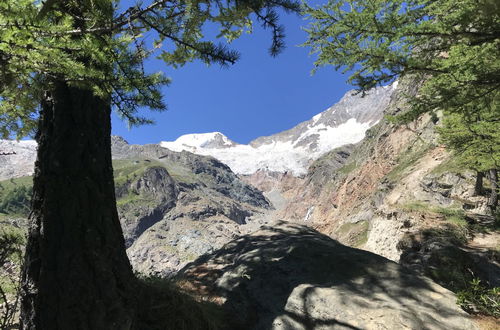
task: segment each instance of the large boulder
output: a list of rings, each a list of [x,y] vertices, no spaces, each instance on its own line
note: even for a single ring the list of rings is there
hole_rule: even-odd
[[[345,246],[310,228],[295,224],[279,223],[274,226],[266,226],[251,235],[243,236],[225,245],[222,249],[198,259],[184,268],[178,276],[182,286],[221,303],[236,322],[228,327],[235,329],[453,329],[476,329],[474,324],[456,304],[456,298],[453,293],[424,277],[411,273],[392,261],[369,252]]]

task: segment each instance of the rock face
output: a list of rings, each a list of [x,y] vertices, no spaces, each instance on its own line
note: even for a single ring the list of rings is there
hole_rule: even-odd
[[[455,295],[426,278],[408,272],[397,264],[378,255],[345,246],[303,225],[279,223],[233,241],[214,253],[200,258],[182,270],[179,276],[183,286],[194,293],[211,296],[211,300],[220,302],[235,319],[235,324],[228,326],[233,329],[434,329],[477,329],[465,313],[455,303]]]
[[[0,181],[33,174],[33,167],[36,157],[36,150],[37,146],[36,142],[31,140],[27,141],[22,141],[0,140],[0,153],[9,153],[9,155],[0,155]]]
[[[179,191],[177,184],[170,176],[168,172],[164,167],[157,166],[146,168],[144,171],[137,179],[128,181],[123,185],[117,187],[117,196],[122,227],[127,248],[145,231],[154,224],[162,219],[165,214],[175,207]],[[144,203],[136,202],[140,200]]]
[[[286,206],[278,213],[277,218],[303,222],[323,233],[347,245],[368,250],[402,264],[417,272],[430,276],[440,284],[456,291],[466,288],[473,277],[479,277],[483,283],[497,286],[500,269],[497,249],[499,231],[493,227],[493,217],[481,221],[486,210],[487,196],[473,196],[474,174],[455,164],[452,156],[439,143],[436,126],[440,125],[440,118],[424,115],[412,123],[398,126],[386,121],[382,121],[367,131],[365,139],[358,144],[332,150],[313,162],[302,182],[295,186],[282,188],[281,193],[289,198]],[[406,95],[414,95],[418,89],[418,83],[408,80],[401,81],[386,110],[386,114],[395,115],[408,108]],[[478,236],[492,244],[473,247],[471,243]]]
[[[156,145],[129,145],[123,138],[114,136],[112,140],[113,160],[117,205],[128,254],[135,269],[144,273],[168,276],[176,271],[186,263],[200,255],[218,248],[233,238],[259,226],[268,219],[262,215],[272,208],[265,196],[257,189],[239,179],[228,166],[213,158],[193,154],[189,152],[174,152]],[[0,162],[0,174],[13,178],[1,183],[2,196],[22,185],[28,189],[33,184],[28,176],[32,171],[36,148],[34,141],[1,141],[2,152],[17,152],[13,155],[0,156],[6,162]],[[13,213],[12,218],[19,217]],[[7,220],[12,219],[7,214]]]
[[[174,273],[185,264],[200,255],[218,248],[233,238],[259,226],[262,222],[261,217],[272,206],[260,191],[242,181],[225,165],[214,158],[197,155],[187,152],[174,152],[156,145],[130,145],[120,137],[113,137],[112,141],[118,209],[130,260],[136,270],[146,274],[169,276]]]

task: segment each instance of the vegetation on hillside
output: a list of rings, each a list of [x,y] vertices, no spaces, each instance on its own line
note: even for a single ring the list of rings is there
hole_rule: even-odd
[[[22,257],[24,250],[25,242],[25,234],[23,230],[8,225],[0,224],[0,329],[9,329],[18,322],[17,318],[19,310],[20,296],[20,284],[21,280],[20,275],[22,261]]]
[[[446,0],[435,1],[423,0],[376,0],[372,1],[352,0],[330,0],[327,4],[316,7],[306,5],[305,11],[311,22],[307,30],[309,37],[305,45],[312,47],[312,51],[317,54],[316,66],[332,65],[336,68],[350,73],[349,81],[358,87],[363,92],[379,84],[385,84],[410,74],[424,82],[417,95],[411,99],[411,107],[396,117],[398,122],[410,122],[425,112],[444,111],[443,127],[441,131],[442,142],[455,153],[463,165],[478,172],[478,180],[483,178],[483,172],[487,171],[491,186],[489,206],[494,214],[498,201],[498,169],[500,165],[500,60],[500,3],[494,0],[466,0],[462,1]]]
[[[32,177],[30,176],[1,181],[0,184],[0,214],[4,214],[17,215],[25,218],[28,216],[30,209],[32,190]]]

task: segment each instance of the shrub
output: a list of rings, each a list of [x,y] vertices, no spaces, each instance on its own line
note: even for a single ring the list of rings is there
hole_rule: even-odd
[[[480,279],[475,278],[469,282],[469,286],[465,289],[458,292],[457,295],[457,303],[466,311],[470,313],[479,313],[496,317],[500,317],[500,287],[489,288],[483,285]]]
[[[29,215],[32,191],[32,187],[30,186],[27,187],[23,185],[14,188],[6,193],[6,195],[2,197],[2,201],[0,204],[0,213],[12,214]]]
[[[0,329],[6,329],[11,328],[17,321],[15,318],[18,312],[20,295],[20,274],[23,251],[26,241],[24,236],[21,231],[11,228],[5,228],[0,231],[0,316]]]

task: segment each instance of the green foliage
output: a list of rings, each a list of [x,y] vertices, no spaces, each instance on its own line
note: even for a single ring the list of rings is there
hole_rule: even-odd
[[[479,313],[496,317],[500,317],[500,287],[489,288],[483,285],[480,279],[474,277],[470,282],[467,288],[458,292],[457,295],[457,303],[466,311],[470,313]]]
[[[327,4],[314,8],[306,5],[305,11],[311,21],[308,29],[309,37],[305,45],[312,47],[312,52],[319,54],[315,66],[334,65],[337,69],[343,68],[344,72],[355,70],[348,80],[364,90],[392,81],[398,76],[413,73],[421,74],[431,78],[424,89],[427,93],[452,96],[452,100],[439,100],[439,102],[462,104],[478,91],[471,84],[481,89],[485,83],[491,88],[500,82],[497,75],[500,68],[497,60],[499,55],[498,38],[500,19],[500,5],[495,0],[466,0],[458,2],[451,0],[432,1],[424,0],[374,0],[370,1],[354,0],[330,0]],[[458,85],[465,87],[466,91],[452,90]]]
[[[0,229],[0,265],[4,266],[3,265],[7,262],[11,261],[17,263],[19,263],[21,259],[20,257],[20,253],[26,242],[23,231],[14,227],[6,226],[2,226]]]
[[[9,191],[4,195],[2,193],[2,199],[0,203],[0,213],[13,214],[17,214],[26,216],[29,214],[30,208],[32,191],[32,187],[30,186],[27,187],[23,185],[21,185]]]
[[[7,137],[14,133],[17,137],[26,136],[33,131],[37,117],[37,108],[43,98],[50,101],[50,92],[55,84],[62,82],[71,86],[92,90],[96,96],[109,100],[120,115],[133,125],[151,122],[137,114],[140,106],[159,111],[166,109],[159,89],[170,81],[162,72],[151,73],[144,70],[144,61],[153,57],[159,58],[172,67],[181,66],[190,61],[199,59],[208,64],[215,63],[226,65],[234,63],[238,58],[238,53],[229,49],[223,44],[206,39],[204,35],[207,24],[219,30],[218,38],[225,38],[229,42],[237,38],[244,32],[250,32],[254,21],[271,30],[272,34],[271,54],[276,55],[283,47],[283,28],[278,23],[277,9],[293,12],[299,11],[299,3],[293,0],[217,1],[182,0],[177,1],[155,0],[146,5],[140,1],[134,1],[131,7],[119,12],[118,2],[114,0],[50,1],[23,0],[6,0],[0,2],[0,136]]]
[[[454,159],[461,165],[479,172],[483,172],[493,168],[500,168],[500,119],[500,94],[497,94],[497,100],[491,104],[485,104],[483,108],[478,106],[465,113],[450,112],[443,120],[443,127],[439,128],[441,140],[445,145],[454,151]]]
[[[0,182],[0,213],[20,216],[25,217],[29,214],[31,201],[32,189],[32,176],[27,176],[3,181]]]
[[[348,174],[357,168],[357,163],[354,161],[341,167],[338,171],[343,174]]]
[[[421,0],[329,0],[327,4],[314,8],[306,5],[305,11],[311,21],[308,29],[309,37],[305,45],[312,47],[312,52],[318,54],[315,66],[332,65],[344,72],[353,71],[348,81],[359,87],[363,92],[377,85],[388,83],[401,76],[412,75],[423,82],[418,95],[410,99],[411,109],[392,119],[399,123],[412,121],[425,112],[444,111],[444,126],[441,132],[444,143],[459,155],[464,165],[473,169],[485,169],[498,168],[500,159],[500,109],[500,2],[493,0],[441,0],[437,1]]]
[[[25,237],[22,231],[16,228],[2,225],[0,229],[0,329],[7,329],[14,325],[16,321],[15,317],[18,312],[19,304],[20,280],[20,273],[23,250],[26,243]]]

